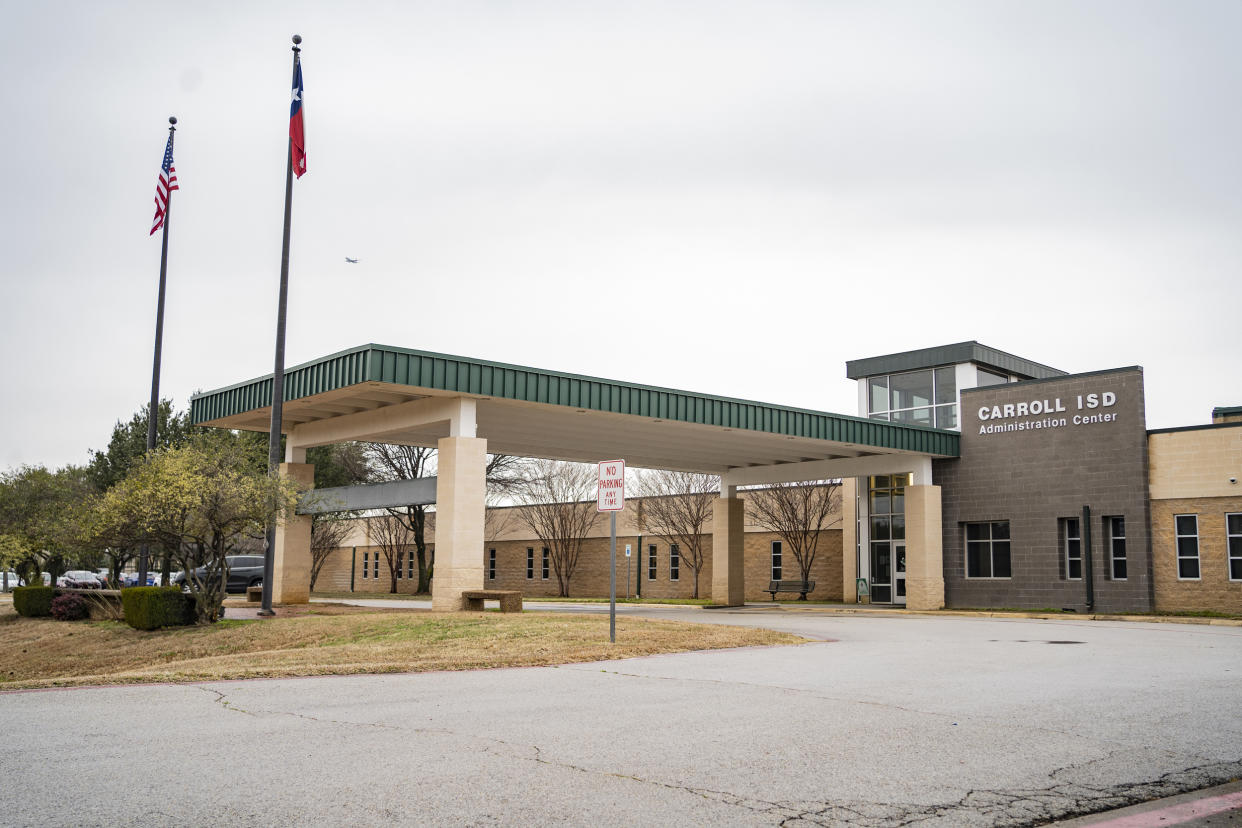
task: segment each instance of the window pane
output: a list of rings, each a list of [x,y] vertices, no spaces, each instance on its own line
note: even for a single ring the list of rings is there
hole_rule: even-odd
[[[1066,527],[1066,532],[1067,538],[1074,539],[1079,538],[1079,523],[1078,519],[1066,519],[1065,523]]]
[[[872,546],[872,582],[889,583],[891,579],[891,551],[888,543],[877,543]]]
[[[869,395],[869,412],[883,412],[889,410],[888,400],[887,377],[873,377],[868,379]]]
[[[890,537],[890,525],[889,518],[885,517],[877,517],[871,519],[871,538],[874,540],[888,540]]]
[[[1177,548],[1179,558],[1198,558],[1198,549],[1197,538],[1193,537],[1182,537],[1177,539]]]
[[[969,542],[967,546],[967,577],[991,577],[991,565],[989,551],[991,545],[985,542]]]
[[[904,515],[904,489],[899,488],[895,490],[892,500],[892,513],[896,515]]]
[[[1009,525],[1008,521],[1000,521],[991,524],[992,539],[1002,539],[1007,540],[1010,538]]]
[[[1125,534],[1125,524],[1124,517],[1110,517],[1111,535],[1116,538],[1124,538]]]
[[[956,405],[948,405],[946,406],[940,406],[935,409],[936,428],[952,429],[957,427],[957,416]]]
[[[1232,580],[1242,580],[1242,558],[1232,558],[1229,563],[1229,578]]]
[[[933,409],[929,408],[915,408],[915,409],[900,411],[895,411],[891,413],[891,421],[904,423],[931,426],[933,419]]]
[[[1113,560],[1113,578],[1116,580],[1123,580],[1127,578],[1127,561],[1123,558]]]
[[[891,504],[889,492],[885,490],[871,493],[871,503],[870,510],[872,514],[888,514],[891,510]]]
[[[955,367],[949,366],[935,369],[935,402],[939,404],[956,402]]]
[[[986,540],[989,536],[988,530],[989,524],[971,523],[966,525],[967,540]]]
[[[1070,558],[1067,563],[1067,578],[1076,580],[1082,578],[1082,563],[1081,559],[1076,559]]]
[[[892,537],[895,540],[903,540],[905,537],[905,531],[904,516],[895,516],[891,519]]]
[[[911,408],[927,406],[933,402],[932,383],[932,371],[928,369],[893,375],[889,376],[890,388],[891,408],[896,409]]]
[[[1231,535],[1242,535],[1242,513],[1227,514],[1227,533]]]
[[[887,585],[881,586],[873,586],[871,590],[871,595],[873,603],[891,603],[891,586]]]
[[[1176,533],[1179,535],[1193,535],[1197,534],[1197,516],[1191,515],[1181,515],[1176,517]]]
[[[994,572],[992,576],[1000,578],[1007,578],[1011,577],[1010,544],[1006,541],[1002,542],[994,542],[992,552]]]
[[[1009,378],[1006,375],[1000,374],[981,368],[977,368],[977,378],[978,386],[981,387],[1007,383]]]
[[[1199,563],[1197,559],[1191,558],[1183,558],[1178,560],[1178,572],[1180,578],[1189,579],[1194,579],[1199,577]]]

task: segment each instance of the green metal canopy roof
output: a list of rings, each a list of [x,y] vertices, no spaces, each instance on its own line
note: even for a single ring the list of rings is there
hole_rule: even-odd
[[[652,422],[716,428],[742,434],[769,435],[790,440],[829,441],[857,449],[856,454],[901,452],[953,458],[959,454],[959,435],[955,432],[616,381],[415,350],[367,344],[286,369],[284,386],[286,430],[299,424],[426,396],[469,396],[485,402],[492,414],[486,415],[480,402],[480,436],[493,437],[481,429],[485,420],[498,424],[519,405],[535,406],[552,418],[567,408],[572,413],[596,412]],[[191,400],[191,422],[200,425],[268,431],[272,379],[271,375],[195,395]],[[803,458],[826,453],[801,451]]]

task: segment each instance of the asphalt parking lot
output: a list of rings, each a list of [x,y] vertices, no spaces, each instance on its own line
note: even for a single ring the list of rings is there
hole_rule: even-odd
[[[624,606],[625,614],[768,626],[815,639],[801,646],[693,653],[568,666],[453,673],[337,677],[12,693],[0,695],[0,730],[7,734],[0,760],[0,822],[13,825],[99,825],[135,822],[250,825],[285,823],[509,825],[527,824],[926,825],[1030,825],[1224,782],[1242,773],[1242,628],[1149,623],[902,616],[849,616],[747,608],[739,611]],[[606,604],[572,609],[606,613]]]

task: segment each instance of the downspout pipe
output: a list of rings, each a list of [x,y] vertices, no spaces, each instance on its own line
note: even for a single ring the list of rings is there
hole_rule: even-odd
[[[1085,505],[1082,508],[1082,534],[1084,577],[1086,596],[1086,610],[1088,614],[1094,613],[1095,600],[1093,574],[1094,567],[1093,562],[1091,528],[1091,511],[1089,506]]]

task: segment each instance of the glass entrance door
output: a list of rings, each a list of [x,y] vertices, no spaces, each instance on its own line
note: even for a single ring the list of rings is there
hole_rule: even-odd
[[[893,599],[893,570],[892,547],[888,541],[873,541],[871,545],[871,564],[870,581],[871,599],[873,603],[891,603]]]
[[[894,565],[893,604],[905,606],[906,602],[906,554],[904,540],[893,543]]]

